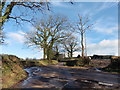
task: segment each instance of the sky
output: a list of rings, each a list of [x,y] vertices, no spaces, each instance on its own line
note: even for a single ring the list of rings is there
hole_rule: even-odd
[[[88,16],[90,20],[91,21],[89,22],[94,24],[90,31],[86,31],[86,41],[87,55],[92,55],[96,54],[101,55],[118,55],[118,3],[116,2],[74,2],[74,4],[72,4],[65,2],[51,2],[50,6],[51,10],[52,11],[44,11],[44,13],[38,14],[36,14],[37,18],[41,18],[45,17],[45,14],[58,14],[62,15],[67,16],[70,21],[74,26],[74,23],[78,21],[78,14],[82,16],[87,17]],[[21,58],[28,58],[26,57],[33,58],[38,58],[38,59],[43,57],[43,54],[42,49],[37,49],[29,47],[29,49],[25,43],[24,44],[25,39],[24,36],[25,32],[29,31],[34,30],[34,27],[28,23],[24,22],[23,21],[22,26],[20,26],[16,25],[15,20],[10,20],[4,24],[4,32],[5,32],[7,37],[5,38],[5,42],[8,44],[0,46],[1,50],[0,54],[10,54],[15,55]],[[17,10],[17,6],[14,11],[13,9],[13,15],[16,15],[20,13],[26,11],[22,7],[20,11],[15,11]],[[80,50],[79,52],[74,52],[74,56],[76,56],[79,54],[81,54]],[[79,42],[80,40],[80,36],[79,34],[75,34],[78,38]],[[30,17],[26,16],[24,17],[28,18]],[[28,11],[28,13],[32,13],[30,12]]]

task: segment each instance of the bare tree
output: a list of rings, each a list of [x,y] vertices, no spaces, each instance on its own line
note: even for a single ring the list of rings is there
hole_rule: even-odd
[[[86,30],[90,30],[93,25],[94,24],[89,24],[89,18],[87,17],[83,18],[82,16],[78,15],[79,19],[79,20],[76,25],[77,30],[76,28],[77,34],[78,32],[81,36],[81,45],[82,53],[82,57],[84,57],[85,49],[84,43],[85,43],[84,39],[85,35],[84,37]]]
[[[40,12],[40,13],[42,12],[43,14],[43,11],[50,10],[50,2],[47,0],[41,0],[38,2],[34,2],[31,0],[25,1],[27,0],[12,0],[9,2],[6,1],[6,2],[2,0],[0,3],[0,13],[1,11],[0,16],[0,30],[2,30],[5,23],[6,22],[11,20],[15,20],[15,24],[16,23],[20,25],[22,25],[21,22],[27,22],[32,23],[34,18],[35,18],[36,14]],[[2,40],[1,37],[0,40]],[[19,10],[19,14],[18,12]]]
[[[33,35],[33,33],[28,33],[27,32],[26,37],[28,41],[28,45],[29,44],[31,43],[32,45],[39,46],[43,49],[44,54],[43,58],[46,59],[46,55],[48,60],[49,59],[50,61],[51,57],[51,54],[53,46],[55,42],[59,42],[65,38],[67,38],[70,34],[68,32],[69,28],[68,30],[69,26],[66,24],[68,23],[66,18],[64,17],[59,16],[55,15],[57,16],[53,15],[55,16],[49,16],[45,18],[40,20],[38,23],[38,21],[33,25],[35,25],[36,31]]]
[[[32,19],[34,18],[34,15],[32,17],[32,14],[36,14],[34,13],[38,12],[42,13],[40,12],[45,10],[45,9],[49,10],[49,3],[47,2],[41,2],[43,1],[39,2],[26,2],[26,0],[14,0],[10,2],[4,2],[4,1],[0,3],[0,32],[4,32],[2,30],[5,23],[6,22],[11,20],[11,19],[15,20],[16,23],[19,24],[22,22],[28,22],[32,23]],[[4,37],[3,33],[0,33],[0,44],[4,43],[4,39],[3,35]],[[26,11],[23,10],[27,9],[26,10]],[[19,11],[20,13],[17,12]],[[29,11],[30,13],[27,12]],[[29,16],[29,20],[28,18]]]
[[[50,10],[50,2],[47,0],[41,0],[38,2],[34,2],[31,0],[28,1],[24,0],[11,0],[11,2],[6,2],[8,1],[4,2],[6,1],[1,1],[0,6],[0,13],[1,11],[0,16],[0,23],[1,21],[0,26],[1,28],[7,20],[8,22],[8,19],[13,19],[17,22],[15,23],[20,23],[20,21],[24,21],[31,22],[32,18],[30,20],[30,15],[31,17],[32,15],[31,11],[32,12],[36,14],[36,12],[40,12],[41,14],[41,11]],[[21,10],[19,9],[22,8],[22,10],[25,9],[27,10],[24,12],[20,11],[20,15],[13,15],[13,13],[17,13],[17,14],[19,13],[15,11]],[[29,20],[28,18],[24,18],[26,15],[29,17]],[[30,12],[31,13],[27,15],[28,12],[29,10]],[[33,16],[35,16],[34,14]]]
[[[49,9],[48,2],[25,2],[25,0],[20,1],[22,0],[17,1],[19,0],[16,1],[14,0],[14,2],[1,2],[0,5],[0,11],[2,12],[0,16],[0,22],[3,22],[1,23],[0,24],[0,26],[1,28],[8,19],[13,19],[17,22],[15,23],[19,23],[19,20],[26,21],[30,22],[30,20],[22,17],[23,15],[23,13],[22,13],[18,16],[12,16],[12,14],[16,11],[14,9],[20,10],[17,8],[21,8],[19,7],[23,8],[24,6],[24,10],[26,8],[28,10],[34,11],[35,14],[35,11],[41,11],[45,10],[45,9],[47,5],[47,9]],[[26,13],[27,15],[28,12],[24,12],[24,15]]]
[[[73,36],[71,36],[68,38],[64,41],[63,41],[62,45],[63,43],[64,50],[66,50],[68,54],[68,57],[72,58],[73,57],[73,53],[80,50],[80,47],[78,47],[78,43],[77,39]]]

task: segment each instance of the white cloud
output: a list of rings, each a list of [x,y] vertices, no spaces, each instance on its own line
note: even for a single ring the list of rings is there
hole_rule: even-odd
[[[27,26],[28,32],[31,31],[29,32],[33,32],[37,29],[33,26],[29,25]],[[23,31],[23,33],[24,33],[24,32]]]
[[[53,2],[55,1],[51,2],[52,5],[60,7],[68,7],[62,3],[64,2],[57,1],[59,2]]]
[[[118,6],[118,3],[117,2],[109,2],[109,1],[108,2],[96,3],[96,5],[91,6],[91,8],[88,7],[84,7],[84,4],[82,5],[83,6],[83,8],[80,9],[81,12],[81,11],[84,17],[85,15],[89,15],[91,17],[92,20],[94,16],[99,13],[101,13],[102,10],[102,13],[104,13],[106,9],[109,9],[114,7],[117,7]],[[83,9],[84,8],[84,9]]]
[[[90,56],[95,55],[93,54],[104,55],[114,55],[118,56],[118,40],[103,40],[98,43],[94,43],[87,45],[87,55]],[[74,55],[72,56],[76,57],[80,54],[81,56],[81,52],[79,50],[78,52],[74,52]]]
[[[18,34],[25,35],[25,32],[24,32],[20,30],[20,31],[17,32],[20,33]]]
[[[102,26],[104,27],[100,26],[102,27],[98,26],[100,27],[95,27],[94,30],[101,33],[108,34],[116,34],[117,30],[118,32],[118,27],[117,26],[111,27],[106,27]]]
[[[78,51],[73,53],[73,57],[77,57],[77,56],[82,54],[80,53],[82,52]]]
[[[16,32],[12,32],[8,33],[8,37],[11,39],[13,39],[8,42],[12,42],[17,42],[15,41],[22,43],[25,41],[24,35],[25,33],[21,31],[17,31],[19,32],[14,33]]]
[[[117,25],[118,21],[117,22],[118,18],[119,17],[110,17],[104,18],[106,17],[102,17],[98,19],[97,19],[93,29],[97,32],[100,33],[107,34],[114,35],[118,34],[118,23]]]
[[[98,43],[93,44],[89,44],[87,48],[88,54],[88,55],[99,54],[104,55],[102,54],[106,54],[109,55],[107,54],[114,55],[118,55],[118,40],[103,40]]]
[[[116,6],[117,6],[117,2],[111,2],[107,1],[109,2],[104,2],[101,6],[100,5],[98,9],[97,7],[97,12],[99,12],[108,8],[110,8]]]

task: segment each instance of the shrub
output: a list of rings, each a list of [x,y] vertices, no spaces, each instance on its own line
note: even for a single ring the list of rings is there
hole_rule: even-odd
[[[110,63],[109,67],[115,69],[120,69],[120,58],[114,58],[116,59],[111,59],[111,65]]]
[[[101,69],[108,72],[113,72],[120,73],[120,57],[118,58],[111,58],[111,63],[106,67]]]
[[[69,66],[76,66],[78,61],[79,60],[72,60],[70,61],[66,61],[66,65]]]
[[[90,61],[91,60],[87,57],[84,57],[83,60],[83,64],[85,65],[89,65]]]
[[[85,58],[79,58],[78,62],[77,63],[78,66],[90,65],[89,64],[91,60],[87,57],[83,57]]]

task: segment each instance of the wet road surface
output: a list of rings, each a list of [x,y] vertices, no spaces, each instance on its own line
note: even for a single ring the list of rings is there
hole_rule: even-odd
[[[84,89],[86,90],[87,88],[92,89],[110,89],[114,90],[116,89],[120,90],[120,74],[113,74],[101,72],[99,71],[76,68],[72,68],[59,65],[48,65],[50,66],[33,67],[28,68],[24,69],[29,73],[29,75],[27,79],[15,85],[14,88],[48,88],[53,90],[54,89],[65,90],[69,88]]]

